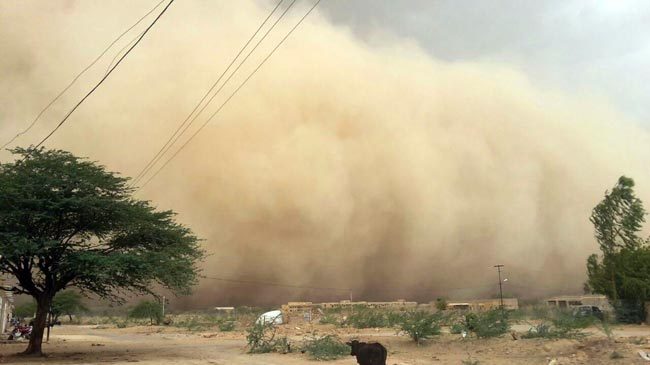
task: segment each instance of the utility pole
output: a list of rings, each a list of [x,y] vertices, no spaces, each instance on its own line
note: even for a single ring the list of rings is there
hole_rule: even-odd
[[[504,308],[503,299],[502,285],[501,272],[501,268],[505,266],[501,264],[497,264],[499,265],[494,265],[495,269],[496,267],[498,271],[499,285],[499,290],[500,304],[500,308],[503,309]]]

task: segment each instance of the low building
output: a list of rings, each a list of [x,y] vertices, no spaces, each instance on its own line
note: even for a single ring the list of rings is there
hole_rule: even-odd
[[[582,306],[595,306],[604,311],[611,311],[613,309],[606,296],[602,295],[565,295],[561,296],[556,296],[545,299],[545,303],[549,306],[560,308],[574,308]]]
[[[449,301],[447,304],[447,309],[452,310],[484,311],[493,309],[500,308],[501,303],[501,299],[497,298],[498,299],[480,299],[461,301]],[[519,308],[518,302],[518,298],[503,298],[503,308],[510,310],[515,310]],[[431,302],[431,306],[435,309],[435,302]]]

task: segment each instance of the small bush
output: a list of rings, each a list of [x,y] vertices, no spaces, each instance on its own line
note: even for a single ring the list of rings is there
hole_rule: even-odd
[[[526,334],[522,335],[522,338],[526,339],[537,338],[558,338],[559,333],[553,329],[551,325],[547,323],[541,323],[537,325],[530,328]]]
[[[462,329],[475,334],[479,338],[497,337],[506,333],[509,329],[508,314],[506,311],[499,309],[494,309],[488,311],[477,313],[470,313],[466,314],[462,323],[459,323]]]
[[[466,327],[461,323],[455,323],[451,325],[450,329],[450,333],[453,334],[459,334],[466,330]]]
[[[225,332],[233,331],[235,329],[236,325],[235,321],[231,320],[225,320],[217,324],[220,331]]]
[[[435,335],[440,335],[440,323],[442,319],[442,315],[438,313],[431,313],[423,311],[410,311],[401,316],[401,321],[398,325],[400,330],[408,334],[416,343],[420,344],[422,340],[428,339]]]
[[[393,327],[397,326],[401,323],[403,322],[403,318],[406,312],[390,311],[386,313],[386,323],[388,327]]]
[[[339,358],[344,357],[350,354],[350,348],[341,341],[337,336],[331,335],[313,338],[306,341],[303,346],[303,351],[307,353],[311,359],[322,361],[335,360]]]
[[[370,309],[362,307],[357,307],[352,314],[350,314],[346,322],[353,327],[361,329],[366,328],[371,328],[388,327],[388,321],[384,312],[374,309]]]
[[[594,323],[595,319],[592,317],[584,317],[576,316],[568,312],[560,311],[562,312],[556,312],[554,318],[551,319],[550,323],[547,321],[541,323],[533,327],[525,334],[521,337],[529,339],[532,338],[549,338],[553,339],[560,338],[578,338],[586,335],[581,330]],[[605,324],[606,328],[610,328]]]
[[[246,337],[249,350],[249,353],[261,353],[278,352],[282,353],[291,352],[287,337],[280,337],[276,338],[277,328],[273,323],[265,323],[256,323],[247,329],[247,335]]]
[[[139,319],[149,319],[151,324],[159,324],[163,321],[162,307],[160,303],[149,301],[140,301],[129,313],[129,317]]]
[[[327,324],[340,325],[340,321],[338,317],[336,315],[327,313],[320,318],[319,323],[322,324]]]

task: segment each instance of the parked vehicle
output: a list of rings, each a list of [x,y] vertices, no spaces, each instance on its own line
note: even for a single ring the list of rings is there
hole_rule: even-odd
[[[574,316],[581,317],[587,317],[591,316],[596,318],[600,320],[604,320],[604,315],[600,308],[596,306],[581,306],[573,310]]]
[[[29,325],[23,325],[17,324],[14,328],[9,336],[9,340],[18,340],[22,338],[29,340],[32,333],[33,326]]]

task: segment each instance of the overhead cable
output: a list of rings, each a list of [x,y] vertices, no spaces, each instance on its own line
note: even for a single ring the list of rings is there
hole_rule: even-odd
[[[170,161],[176,157],[191,141],[223,108],[238,92],[266,62],[288,38],[317,6],[322,0],[317,0],[314,4],[296,24],[289,31],[282,39],[269,53],[261,62],[231,94],[208,119],[202,124],[176,152],[159,168],[155,172],[138,190],[139,190],[145,186],[154,178],[159,174],[161,170],[168,165]]]
[[[102,58],[120,39],[140,23],[166,0],[162,0],[158,3],[137,21],[124,31],[107,46],[95,59],[73,78],[71,82],[58,93],[39,113],[32,121],[28,127],[18,133],[1,147],[0,149],[4,149],[16,140],[16,139],[30,131],[32,128],[46,111],[57,101],[64,95],[66,91],[72,87],[83,74],[84,74]]]
[[[200,110],[196,113],[199,108],[233,65],[239,57],[252,41],[280,6],[284,0],[280,0],[237,53],[230,63],[196,105],[193,109],[164,144],[155,155],[133,179],[130,185],[133,186],[150,170],[185,132],[195,120],[211,102],[214,98],[228,82],[241,66],[256,49],[269,33],[284,16],[297,0],[293,0],[276,21],[270,27],[248,54],[216,92]]]
[[[51,132],[36,145],[36,148],[40,146],[50,138],[68,119],[73,112],[96,90],[108,77],[119,65],[126,57],[140,42],[148,32],[162,16],[167,10],[175,0],[170,0],[168,4],[165,7],[153,21],[145,30],[138,39],[103,77],[76,105],[72,108]]]

